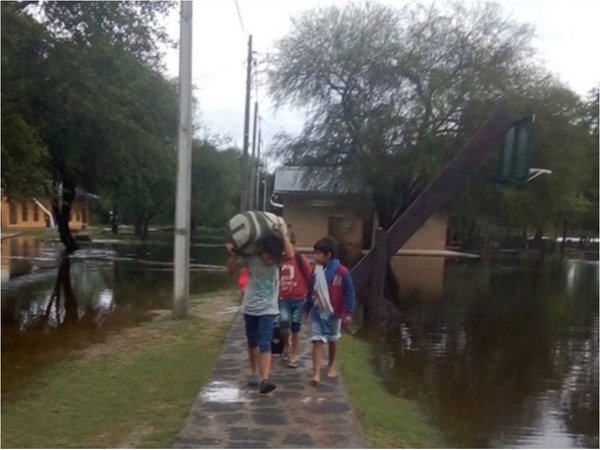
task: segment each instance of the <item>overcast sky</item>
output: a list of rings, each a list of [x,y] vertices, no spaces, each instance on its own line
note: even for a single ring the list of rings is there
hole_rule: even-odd
[[[343,4],[344,0],[238,0],[241,22],[234,0],[208,1],[193,1],[193,58],[192,79],[196,88],[194,94],[199,103],[201,125],[212,133],[230,137],[233,145],[242,146],[245,91],[245,68],[248,34],[253,34],[253,46],[259,63],[271,49],[274,42],[285,34],[289,27],[289,18],[301,11],[320,5]],[[598,55],[598,21],[600,17],[600,0],[499,0],[505,11],[516,20],[534,25],[537,36],[534,42],[546,67],[580,95],[586,95],[591,88],[598,85],[600,78],[600,59]],[[264,89],[259,88],[258,93],[263,141],[267,148],[272,137],[277,131],[298,132],[302,126],[303,116],[290,110],[275,111]],[[178,50],[167,51],[166,61],[168,76],[175,77],[178,73]],[[179,38],[179,7],[169,19],[168,28],[174,38]],[[382,3],[400,6],[408,2],[404,0],[389,0]],[[253,91],[252,105],[257,94]]]

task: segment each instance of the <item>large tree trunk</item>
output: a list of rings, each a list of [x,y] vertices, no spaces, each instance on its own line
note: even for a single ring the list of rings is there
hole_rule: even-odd
[[[563,226],[562,231],[562,240],[561,245],[560,254],[561,260],[564,256],[564,253],[566,244],[567,230],[567,219],[565,218],[562,225]]]
[[[62,200],[59,204],[59,199],[55,194],[52,198],[52,208],[56,223],[58,227],[60,239],[65,246],[67,253],[70,254],[79,249],[79,248],[72,235],[69,225],[69,217],[70,219],[72,205],[75,200],[76,195],[75,188],[75,183],[71,181],[63,181]]]
[[[375,241],[376,255],[374,264],[372,268],[371,282],[366,303],[366,319],[371,323],[375,323],[382,319],[382,309],[385,286],[387,259],[387,236],[385,231],[381,228],[376,231]]]
[[[377,213],[379,223],[379,227],[386,231],[393,225],[395,219],[393,216],[393,212],[391,206],[388,202],[387,199],[382,196],[373,194],[373,200],[375,205],[375,209]]]

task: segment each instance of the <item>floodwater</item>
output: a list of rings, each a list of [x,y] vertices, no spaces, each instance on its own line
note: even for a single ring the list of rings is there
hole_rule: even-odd
[[[72,351],[84,349],[92,343],[101,342],[107,334],[151,319],[157,310],[171,309],[173,280],[172,261],[172,241],[147,244],[97,243],[83,244],[83,248],[61,263],[62,245],[43,242],[39,239],[17,238],[2,240],[2,271],[1,306],[2,328],[2,391],[3,401],[17,395],[22,388],[35,381],[37,374],[54,361],[63,358]],[[227,257],[222,245],[196,244],[190,250],[190,294],[197,295],[232,285],[235,281],[223,269]]]
[[[496,448],[598,448],[599,406],[598,394],[599,338],[598,305],[599,261],[572,260],[535,262],[493,262],[467,260],[447,261],[442,258],[394,258],[393,267],[399,280],[400,302],[406,318],[387,327],[384,335],[379,335],[375,363],[389,393],[415,400],[432,424],[440,429],[449,447]]]
[[[599,266],[597,261],[491,262],[476,260],[449,260],[431,257],[396,257],[392,263],[399,282],[399,297],[404,319],[388,325],[378,341],[375,363],[389,393],[415,400],[431,423],[441,431],[449,447],[526,448],[558,448],[598,447],[598,388],[599,340],[598,303]],[[137,245],[92,243],[72,256],[67,264],[59,264],[61,246],[36,240],[15,238],[2,241],[2,398],[6,402],[36,380],[36,376],[53,362],[104,338],[110,333],[151,318],[153,309],[171,309],[172,287],[172,242]],[[192,295],[208,292],[236,283],[220,267],[227,258],[221,246],[192,246],[190,290]],[[211,385],[202,393],[208,398],[237,399],[240,393],[230,385]],[[61,294],[57,299],[53,297],[58,280]]]

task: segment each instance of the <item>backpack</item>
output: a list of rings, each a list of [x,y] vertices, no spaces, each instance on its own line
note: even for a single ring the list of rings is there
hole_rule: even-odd
[[[284,347],[284,342],[281,335],[279,324],[279,317],[277,317],[275,323],[274,322],[273,335],[271,341],[271,354],[282,354]]]

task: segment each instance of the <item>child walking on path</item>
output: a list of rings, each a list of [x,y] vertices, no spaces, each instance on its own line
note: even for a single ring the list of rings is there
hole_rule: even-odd
[[[281,267],[280,272],[279,308],[280,316],[280,331],[285,346],[281,357],[286,360],[289,368],[298,368],[297,358],[300,336],[302,315],[310,281],[311,275],[311,270],[310,265],[305,256],[295,253],[294,257],[285,260]],[[295,237],[293,233],[290,233],[290,240],[295,252]],[[291,330],[291,340],[290,337],[290,328]]]
[[[350,325],[355,305],[355,291],[349,270],[337,258],[337,245],[333,239],[326,237],[314,243],[315,259],[316,264],[308,294],[307,309],[311,314],[311,339],[313,346],[313,371],[310,383],[316,386],[320,381],[320,371],[324,345],[328,343],[328,356],[327,377],[335,378],[337,374],[334,366],[337,349],[336,343],[341,337],[341,324]]]
[[[251,372],[248,384],[254,387],[258,387],[261,394],[269,393],[275,389],[276,385],[269,380],[271,365],[271,340],[273,335],[274,319],[278,313],[279,281],[279,270],[278,265],[281,261],[283,254],[285,259],[294,258],[294,250],[285,230],[279,230],[283,238],[283,242],[278,236],[270,235],[256,243],[260,251],[258,255],[240,257],[233,252],[234,246],[229,243],[225,246],[231,254],[227,265],[231,275],[242,267],[248,267],[248,279],[242,303]]]

